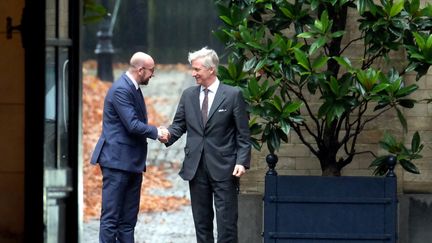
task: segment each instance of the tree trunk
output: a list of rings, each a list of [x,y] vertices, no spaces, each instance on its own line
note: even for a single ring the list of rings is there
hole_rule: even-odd
[[[341,173],[339,169],[336,164],[337,163],[331,163],[324,167],[322,167],[322,176],[341,176]]]
[[[336,118],[331,125],[325,127],[323,138],[323,140],[319,149],[319,154],[318,158],[319,158],[323,177],[324,176],[341,176],[340,169],[337,164],[337,153],[340,147],[338,140],[338,136],[340,128],[337,127],[338,121]]]

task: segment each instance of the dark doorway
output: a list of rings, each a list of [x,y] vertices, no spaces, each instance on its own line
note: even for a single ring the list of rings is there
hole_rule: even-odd
[[[25,166],[25,242],[77,242],[79,235],[78,231],[79,220],[78,151],[79,136],[80,78],[79,45],[81,2],[77,1],[61,0],[32,1],[26,0],[23,14],[22,25],[22,36],[25,55]]]

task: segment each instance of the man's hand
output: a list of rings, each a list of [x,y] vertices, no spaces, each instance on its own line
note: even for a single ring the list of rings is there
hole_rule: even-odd
[[[157,128],[158,130],[158,140],[162,143],[167,143],[170,137],[170,134],[167,128],[165,127],[161,126]]]
[[[241,177],[244,173],[245,175],[246,170],[244,166],[242,165],[236,164],[233,173],[231,174],[237,177]]]

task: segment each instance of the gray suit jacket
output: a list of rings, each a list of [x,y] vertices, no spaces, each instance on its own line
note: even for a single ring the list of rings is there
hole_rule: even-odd
[[[187,141],[184,149],[185,153],[185,157],[182,168],[179,173],[184,180],[191,180],[194,176],[198,167],[202,154],[204,155],[207,167],[211,176],[214,180],[221,181],[229,179],[232,175],[235,164],[240,164],[249,169],[250,164],[251,154],[250,133],[248,125],[248,118],[247,107],[242,95],[241,91],[237,88],[220,83],[209,111],[208,119],[205,128],[202,120],[201,115],[199,99],[200,86],[191,87],[185,90],[182,95],[172,124],[168,129],[171,134],[171,138],[166,145],[169,146],[172,144],[185,133],[187,133]]]

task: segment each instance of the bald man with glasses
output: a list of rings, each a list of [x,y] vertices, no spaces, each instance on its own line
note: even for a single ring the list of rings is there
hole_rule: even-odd
[[[134,243],[134,231],[139,210],[142,175],[146,168],[147,146],[147,138],[164,142],[168,141],[168,133],[166,128],[148,125],[147,111],[140,85],[147,85],[153,76],[155,64],[151,56],[142,52],[137,52],[131,57],[129,69],[117,80],[113,84],[106,95],[104,103],[102,133],[95,147],[91,160],[92,165],[99,163],[103,177],[102,200],[99,239],[100,243],[111,242]]]

